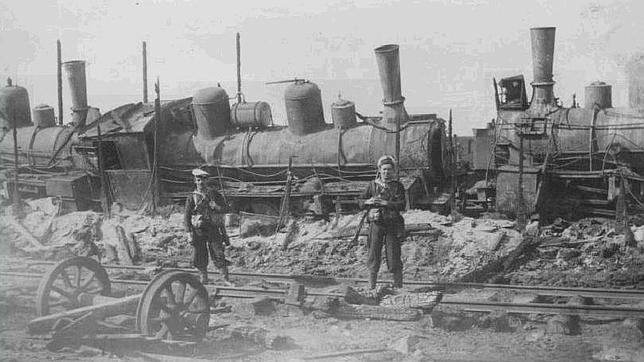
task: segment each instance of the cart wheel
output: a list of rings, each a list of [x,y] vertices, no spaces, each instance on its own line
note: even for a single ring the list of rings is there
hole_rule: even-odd
[[[79,295],[84,294],[94,294],[108,296],[111,291],[111,286],[108,275],[104,268],[96,260],[86,257],[74,257],[61,261],[45,274],[40,283],[37,292],[36,308],[38,316],[43,316],[67,310],[82,307],[79,299]]]
[[[136,318],[138,330],[144,335],[166,340],[202,339],[206,334],[210,317],[210,309],[207,290],[193,274],[179,271],[166,271],[156,276],[147,286],[138,304]]]

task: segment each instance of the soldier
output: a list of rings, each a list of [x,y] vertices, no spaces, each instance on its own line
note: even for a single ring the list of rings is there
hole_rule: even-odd
[[[206,284],[208,280],[207,268],[208,264],[208,253],[214,265],[219,269],[223,276],[226,285],[232,285],[229,280],[228,262],[225,258],[225,245],[230,245],[223,223],[223,215],[229,209],[222,195],[218,192],[208,188],[206,184],[208,175],[207,171],[197,168],[192,171],[196,188],[186,199],[184,219],[186,229],[191,235],[191,242],[193,246],[193,266],[201,272],[201,282]]]
[[[373,182],[371,182],[361,196],[361,206],[367,209],[367,219],[369,223],[368,250],[367,266],[370,272],[370,289],[376,288],[377,275],[381,265],[382,247],[385,246],[385,256],[389,272],[393,273],[394,287],[402,288],[402,276],[401,243],[404,232],[404,222],[400,213],[405,207],[404,187],[395,177],[396,160],[391,156],[383,156],[377,162],[378,174]]]

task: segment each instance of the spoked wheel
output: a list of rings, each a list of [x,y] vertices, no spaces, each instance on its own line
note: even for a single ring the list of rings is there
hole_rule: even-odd
[[[96,260],[86,257],[73,257],[62,261],[57,264],[49,271],[44,276],[38,288],[36,306],[38,315],[43,316],[81,307],[79,296],[82,294],[93,294],[107,296],[111,293],[111,287],[108,275],[104,268]]]
[[[141,334],[165,340],[191,340],[203,338],[206,334],[210,317],[210,309],[207,291],[195,276],[189,273],[178,271],[168,271],[160,274],[149,283],[139,302],[137,310],[137,327]]]

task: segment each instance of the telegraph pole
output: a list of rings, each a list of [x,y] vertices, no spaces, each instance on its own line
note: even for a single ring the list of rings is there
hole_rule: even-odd
[[[57,75],[58,109],[58,119],[59,125],[63,125],[63,111],[62,80],[62,56],[61,41],[57,39]]]
[[[142,60],[143,92],[143,102],[146,103],[148,102],[148,89],[147,68],[147,46],[145,41],[143,41],[142,44]]]
[[[242,103],[241,82],[241,57],[240,50],[241,52],[240,39],[240,34],[241,33],[237,32],[236,36],[236,40],[237,62],[237,102],[238,104]]]

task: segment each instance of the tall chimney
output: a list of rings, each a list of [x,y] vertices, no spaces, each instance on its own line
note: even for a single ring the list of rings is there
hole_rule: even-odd
[[[531,28],[531,37],[533,64],[533,72],[534,78],[531,84],[533,87],[533,93],[531,105],[531,109],[538,107],[555,105],[555,99],[553,89],[555,83],[553,80],[553,64],[555,33],[556,27],[541,27],[537,28]]]
[[[77,126],[84,126],[86,119],[88,109],[86,83],[85,62],[80,60],[75,60],[62,63],[65,71],[71,93],[72,107],[72,123]]]
[[[640,111],[644,111],[644,55],[640,54],[641,55],[634,56],[627,65],[627,70],[629,93],[629,107]]]
[[[375,49],[375,53],[380,75],[381,85],[383,89],[383,103],[384,107],[383,116],[383,123],[387,125],[393,125],[407,122],[409,118],[404,106],[404,98],[401,94],[400,63],[399,58],[399,46],[395,44],[387,44],[379,47]]]

